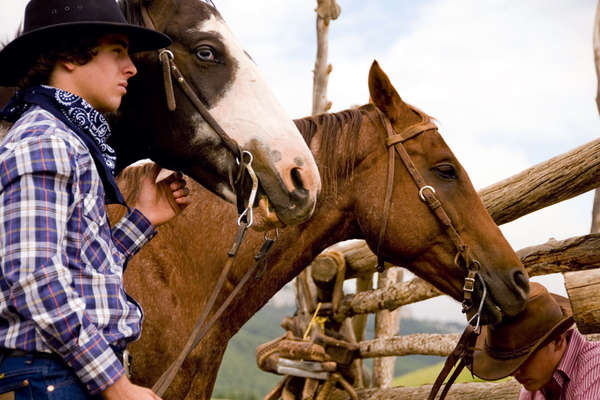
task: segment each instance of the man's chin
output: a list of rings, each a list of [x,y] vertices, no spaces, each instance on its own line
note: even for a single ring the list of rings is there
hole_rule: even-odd
[[[544,386],[533,380],[526,380],[522,381],[517,379],[517,380],[527,391],[534,392],[539,390]]]

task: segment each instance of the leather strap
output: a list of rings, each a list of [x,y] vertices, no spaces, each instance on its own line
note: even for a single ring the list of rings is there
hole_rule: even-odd
[[[456,346],[452,352],[447,358],[442,370],[436,379],[427,400],[434,400],[450,371],[457,365],[453,373],[446,384],[438,400],[443,400],[446,396],[450,388],[464,367],[472,365],[472,356],[476,339],[478,335],[471,325],[467,325]]]
[[[184,347],[176,359],[155,383],[152,389],[160,398],[168,388],[179,371],[184,361],[200,342],[216,322],[222,315],[239,292],[245,285],[251,276],[258,270],[261,263],[257,261],[252,268],[247,271],[223,303],[215,312],[210,319],[206,321],[208,315],[215,303],[217,296],[220,292],[226,277],[230,270],[246,230],[246,225],[242,223],[230,250],[228,253],[228,258],[210,297],[195,325]]]
[[[390,211],[393,189],[395,154],[398,155],[418,188],[421,200],[425,202],[436,217],[454,244],[457,250],[457,255],[454,262],[460,266],[462,262],[467,270],[463,292],[463,311],[466,312],[472,309],[472,294],[474,290],[475,279],[479,269],[479,262],[471,259],[470,252],[468,247],[456,229],[435,192],[434,188],[428,185],[414,164],[404,145],[405,142],[428,130],[438,129],[429,116],[415,108],[411,107],[414,112],[420,116],[421,121],[405,128],[399,135],[394,129],[390,121],[380,110],[376,108],[386,132],[386,143],[388,147],[388,168],[386,190],[381,224],[376,251],[377,259],[377,270],[381,273],[384,269],[384,263],[382,251],[382,247]],[[486,283],[481,280],[482,286]]]
[[[234,155],[239,161],[241,158],[241,150],[237,142],[228,135],[210,113],[199,97],[180,71],[175,62],[173,53],[164,49],[159,51],[159,58],[161,62],[163,70],[163,77],[168,108],[171,112],[176,109],[175,97],[173,92],[172,79],[174,79],[202,117],[219,136],[225,145]],[[163,22],[163,27],[159,29],[147,6],[140,6],[143,23],[149,28],[162,32],[174,14],[177,8],[179,0],[174,0],[174,3],[170,5],[167,17]]]

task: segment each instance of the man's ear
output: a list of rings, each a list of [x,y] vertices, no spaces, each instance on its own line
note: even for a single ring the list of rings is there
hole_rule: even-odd
[[[554,343],[556,351],[561,350],[566,347],[567,343],[567,338],[566,340],[567,332],[563,332],[562,334],[555,338],[552,342]]]
[[[61,66],[67,70],[67,71],[72,72],[76,67],[78,65],[73,62],[65,61],[58,61],[57,65]]]

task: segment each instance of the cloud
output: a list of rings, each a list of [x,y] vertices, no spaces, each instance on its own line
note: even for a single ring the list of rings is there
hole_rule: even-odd
[[[25,7],[27,2],[23,0],[2,0],[2,13],[0,13],[0,44],[9,40],[15,36],[20,24],[21,24]]]

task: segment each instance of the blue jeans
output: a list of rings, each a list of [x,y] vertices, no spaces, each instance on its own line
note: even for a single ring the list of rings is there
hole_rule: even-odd
[[[57,357],[38,357],[31,355],[20,357],[6,357],[0,365],[0,394],[13,391],[15,395],[15,400],[100,400],[101,396],[91,396],[72,370]]]

